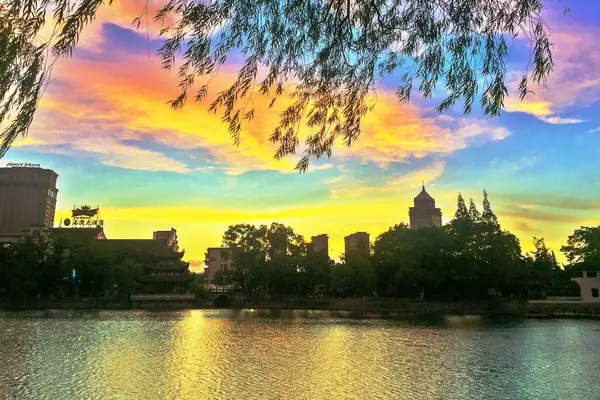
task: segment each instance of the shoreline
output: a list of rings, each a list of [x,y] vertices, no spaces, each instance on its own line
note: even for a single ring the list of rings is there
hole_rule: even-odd
[[[193,302],[179,303],[155,303],[134,307],[131,301],[115,302],[75,300],[71,299],[56,301],[37,299],[23,302],[0,302],[0,312],[59,310],[90,311],[144,310],[157,311],[180,310],[214,310],[218,309],[239,310],[257,310],[274,312],[287,311],[323,311],[361,316],[373,315],[383,317],[402,317],[451,315],[462,316],[474,315],[487,316],[507,316],[540,319],[554,318],[593,319],[600,319],[600,302],[588,303],[576,302],[496,300],[486,301],[446,301],[373,300],[339,299],[284,299],[280,300],[233,302],[228,306],[216,307],[209,299],[197,299]]]

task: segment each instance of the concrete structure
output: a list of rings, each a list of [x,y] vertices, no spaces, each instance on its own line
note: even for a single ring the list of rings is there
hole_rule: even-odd
[[[17,166],[6,168],[0,168],[0,235],[16,235],[29,230],[30,225],[48,229],[53,226],[55,213],[56,201],[58,192],[56,185],[58,175],[54,171],[37,167],[22,167],[23,164],[12,164]]]
[[[583,273],[582,277],[571,278],[576,282],[580,288],[581,298],[583,302],[600,302],[600,272],[594,271],[588,271]]]
[[[206,267],[204,271],[205,276],[208,283],[212,283],[218,271],[226,270],[232,268],[233,262],[232,254],[231,253],[231,249],[227,248],[208,248],[205,254],[205,263]]]
[[[173,248],[174,251],[177,252],[179,248],[178,247],[177,231],[172,227],[171,230],[165,231],[153,231],[153,240],[161,240],[166,242],[169,247]]]
[[[365,232],[356,232],[344,238],[345,244],[345,254],[347,255],[350,253],[361,253],[366,255],[370,255],[369,238],[369,234]]]
[[[424,184],[422,190],[414,199],[414,207],[410,207],[409,210],[410,228],[414,229],[426,227],[442,227],[442,214],[440,209],[435,207],[435,200],[426,192]]]
[[[324,251],[328,256],[328,235],[326,234],[319,234],[321,235],[313,236],[311,238],[311,246],[313,250],[313,251],[318,252]]]

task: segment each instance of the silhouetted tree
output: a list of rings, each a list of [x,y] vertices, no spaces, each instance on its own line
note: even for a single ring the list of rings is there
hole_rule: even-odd
[[[332,289],[339,295],[346,297],[352,297],[371,296],[375,293],[376,277],[376,273],[369,256],[359,251],[345,253],[340,262],[336,264],[332,269]]]
[[[457,201],[457,209],[455,213],[455,219],[458,220],[465,220],[469,218],[469,212],[467,208],[464,200],[461,194],[462,193],[459,193]]]
[[[118,300],[128,300],[130,294],[135,292],[140,288],[139,279],[143,272],[142,265],[155,262],[154,255],[141,250],[125,253],[114,253],[96,241],[85,243],[72,242],[60,236],[52,237],[48,240],[26,237],[22,240],[0,248],[0,297],[18,301],[24,301],[31,298],[96,297],[103,297]]]
[[[404,245],[406,237],[410,228],[407,224],[402,223],[391,228],[377,237],[374,243],[373,250],[373,266],[376,272],[376,288],[378,296],[399,296],[400,294],[397,286],[396,277],[397,271],[401,268],[402,246]]]
[[[170,103],[174,109],[182,108],[190,93],[198,101],[208,96],[208,85],[194,88],[194,83],[217,72],[230,56],[239,54],[244,59],[236,80],[229,88],[219,93],[209,109],[221,112],[235,142],[239,142],[243,121],[254,117],[253,103],[247,100],[256,91],[272,98],[271,105],[280,96],[289,95],[291,100],[269,140],[278,144],[277,158],[295,153],[299,144],[298,129],[302,121],[315,132],[306,139],[305,155],[297,165],[298,170],[305,171],[310,159],[330,155],[337,138],[350,146],[359,136],[362,117],[372,108],[372,94],[382,78],[393,73],[399,76],[397,94],[400,102],[407,102],[415,91],[428,99],[441,83],[445,97],[436,108],[441,112],[460,102],[468,114],[477,96],[485,114],[495,116],[501,112],[507,92],[505,60],[509,53],[510,38],[521,38],[531,46],[532,56],[518,87],[521,98],[526,96],[530,83],[543,84],[552,69],[551,48],[546,25],[540,16],[544,0],[472,0],[468,1],[424,0],[389,1],[299,0],[277,1],[215,0],[207,1],[167,0],[153,18],[162,22],[171,21],[159,32],[167,38],[158,52],[164,69],[174,68],[176,59],[183,60],[178,69],[181,93]],[[2,132],[1,157],[18,135],[26,133],[50,75],[53,58],[71,54],[84,27],[93,20],[99,8],[113,0],[24,0],[0,3],[0,52],[3,56],[0,78],[3,87],[0,98],[0,123],[4,122],[12,108],[15,117]],[[54,25],[57,35],[49,38],[38,34],[45,23]],[[258,78],[261,67],[266,73]],[[295,85],[285,86],[293,78]],[[46,51],[52,43],[51,55]],[[133,22],[139,26],[141,17]]]
[[[544,298],[548,295],[561,296],[575,296],[579,295],[579,290],[576,284],[572,282],[570,274],[559,266],[554,253],[548,249],[543,238],[534,237],[533,242],[535,247],[534,251],[525,255],[524,258],[525,268],[517,272],[513,278],[520,281],[513,284],[520,285],[522,290],[525,283],[525,288],[528,292],[520,295],[523,297],[534,298]]]
[[[300,267],[298,284],[300,293],[309,295],[315,293],[315,291],[326,292],[328,291],[331,285],[331,281],[332,269],[335,264],[329,257],[325,251],[315,251],[311,247],[307,247],[306,255]]]
[[[494,228],[499,229],[500,225],[499,224],[498,219],[492,210],[491,207],[486,190],[483,190],[483,211],[481,217],[483,222],[490,225]]]
[[[303,237],[295,233],[291,227],[276,223],[272,223],[266,233],[266,250],[267,258],[265,264],[264,276],[265,280],[265,291],[268,295],[269,291],[276,294],[290,294],[295,292],[299,289],[297,285],[300,277],[300,268],[304,265],[303,261],[306,255],[306,244]]]
[[[567,259],[572,265],[579,264],[584,268],[589,268],[593,270],[597,270],[600,269],[600,226],[592,227],[586,227],[582,226],[582,227],[574,231],[574,233],[568,237],[567,244],[561,247],[561,250],[565,255]]]
[[[233,278],[241,287],[245,293],[255,289],[258,284],[264,282],[264,265],[266,261],[266,233],[268,228],[264,225],[257,227],[253,225],[243,224],[239,224],[230,226],[223,236],[223,247],[231,248],[233,264]]]
[[[272,223],[270,227],[239,224],[230,226],[223,236],[223,246],[231,248],[233,259],[233,273],[220,275],[219,279],[228,278],[233,283],[238,283],[246,293],[262,291],[266,294],[291,294],[300,290],[300,272],[305,265],[306,245],[303,236],[295,234],[292,228],[278,223]]]
[[[475,223],[481,222],[480,221],[481,217],[481,215],[476,206],[472,198],[470,199],[469,208],[469,212],[468,210],[470,220]]]

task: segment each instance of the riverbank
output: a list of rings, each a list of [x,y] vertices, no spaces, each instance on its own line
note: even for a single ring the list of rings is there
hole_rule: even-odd
[[[600,319],[600,303],[541,301],[496,300],[482,301],[467,301],[445,302],[393,300],[374,301],[350,300],[301,300],[269,302],[265,301],[249,304],[244,308],[267,309],[277,310],[282,309],[305,309],[367,313],[372,312],[385,314],[408,315],[439,315],[443,314],[458,315],[504,315],[520,317],[548,318],[557,317],[590,318]]]
[[[505,300],[438,302],[432,301],[387,300],[337,299],[312,299],[292,298],[286,299],[245,301],[238,299],[224,304],[216,299],[198,298],[193,301],[178,304],[174,302],[137,304],[127,300],[119,301],[100,299],[84,299],[80,300],[70,299],[32,299],[18,302],[0,301],[0,310],[8,311],[62,309],[90,310],[165,309],[211,309],[218,308],[276,310],[314,310],[347,312],[359,315],[371,314],[404,316],[427,315],[504,315],[520,317],[545,318],[593,318],[600,319],[600,302],[596,303],[548,301],[527,301]]]

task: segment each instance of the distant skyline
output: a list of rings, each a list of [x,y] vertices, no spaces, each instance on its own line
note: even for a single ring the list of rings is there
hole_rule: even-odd
[[[172,111],[166,103],[178,93],[175,72],[164,72],[153,52],[160,44],[154,24],[150,30],[152,56],[148,57],[145,27],[130,31],[131,22],[144,8],[145,0],[119,1],[103,12],[85,31],[72,59],[59,60],[52,71],[55,79],[41,103],[28,137],[15,143],[0,165],[12,162],[38,163],[59,173],[56,221],[68,216],[73,205],[99,204],[108,238],[152,238],[152,231],[176,228],[186,260],[199,262],[195,269],[202,269],[206,247],[218,247],[227,225],[239,223],[268,224],[274,221],[288,224],[309,241],[312,235],[329,234],[330,257],[337,258],[344,250],[344,236],[359,231],[369,232],[372,240],[395,224],[408,221],[408,211],[423,182],[442,210],[444,223],[453,218],[458,192],[480,204],[484,187],[503,227],[517,235],[525,252],[532,249],[532,236],[544,237],[561,261],[560,247],[578,226],[600,224],[600,52],[596,49],[600,38],[600,2],[547,2],[551,7],[544,15],[553,32],[555,70],[547,85],[521,103],[514,91],[501,118],[488,119],[476,108],[470,116],[462,116],[459,108],[440,115],[432,110],[443,94],[441,87],[430,102],[414,96],[410,105],[397,104],[393,76],[381,84],[374,112],[363,121],[361,137],[350,150],[338,144],[331,159],[313,163],[306,175],[294,173],[295,159],[273,160],[274,146],[267,140],[277,120],[277,111],[267,111],[267,98],[255,94],[256,116],[242,134],[240,147],[234,147],[225,125],[207,109],[211,97],[232,80],[238,60],[233,59],[213,82],[207,103],[188,103],[182,111]],[[518,38],[512,44],[513,56],[508,65],[511,89],[517,84],[529,52]],[[152,8],[163,1],[149,1]],[[570,12],[563,16],[563,7],[570,7]]]

